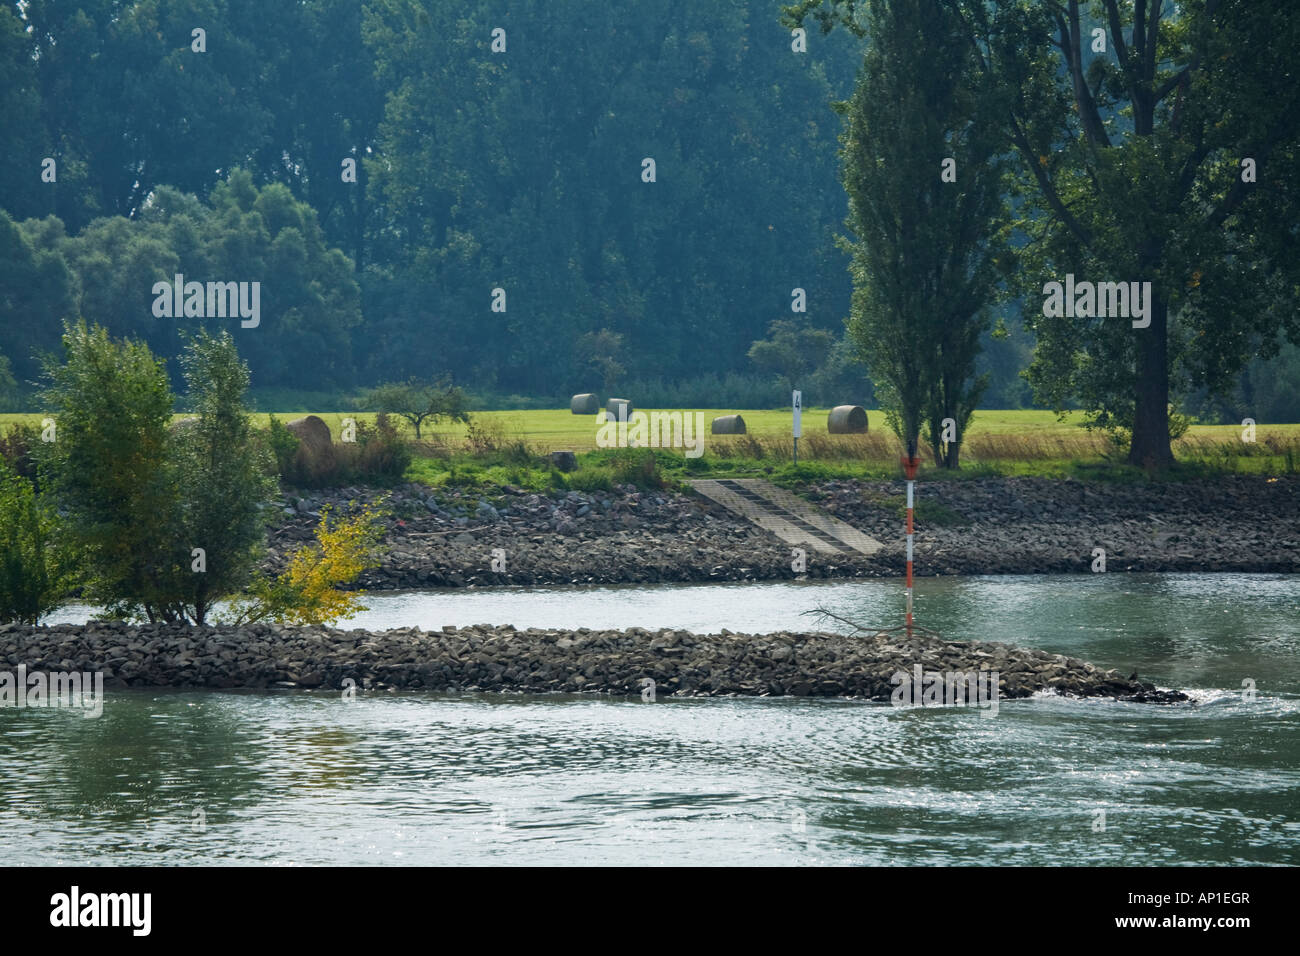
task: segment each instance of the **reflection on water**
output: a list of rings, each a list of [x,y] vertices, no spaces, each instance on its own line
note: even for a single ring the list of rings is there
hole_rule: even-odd
[[[864,702],[772,699],[626,701],[575,697],[411,694],[362,695],[349,704],[334,692],[110,692],[101,719],[62,711],[0,709],[0,833],[12,863],[142,862],[393,863],[774,863],[1022,864],[1299,863],[1300,847],[1300,581],[1281,576],[1098,575],[927,580],[920,582],[920,620],[951,637],[1001,639],[1066,652],[1194,691],[1196,706],[1160,707],[1042,697],[1004,703],[993,720],[967,709],[901,710]],[[704,630],[807,629],[802,612],[819,605],[862,621],[888,621],[900,608],[897,582],[372,595],[365,627],[509,621],[519,626],[676,626]],[[1252,702],[1239,689],[1248,677],[1259,688]]]

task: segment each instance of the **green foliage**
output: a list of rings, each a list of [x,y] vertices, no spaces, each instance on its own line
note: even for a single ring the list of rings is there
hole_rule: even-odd
[[[195,571],[192,559],[175,573],[171,586],[173,597],[162,610],[163,617],[177,614],[202,625],[214,601],[243,589],[265,553],[265,514],[277,497],[274,466],[265,444],[258,442],[241,402],[250,378],[228,331],[215,336],[202,331],[191,338],[182,356],[189,401],[196,417],[175,423],[169,435],[169,453],[174,461],[180,510],[170,532],[174,550],[193,557],[193,549],[203,549],[205,570]]]
[[[0,461],[11,471],[20,476],[35,481],[37,472],[37,464],[33,453],[40,438],[40,430],[32,423],[18,422],[0,432]]]
[[[875,0],[866,5],[865,28],[870,40],[854,98],[842,107],[846,122],[843,139],[844,181],[848,196],[854,293],[849,332],[872,373],[886,417],[904,445],[916,440],[924,425],[935,456],[945,467],[956,467],[960,439],[988,381],[974,372],[997,281],[996,263],[1006,241],[1001,189],[1003,145],[995,138],[1001,106],[996,90],[981,78],[976,51],[969,42],[964,21],[952,7],[937,0]],[[955,421],[957,441],[942,449],[943,419]],[[941,161],[955,161],[946,182]]]
[[[213,603],[242,587],[264,551],[264,514],[276,492],[269,448],[256,439],[240,402],[249,377],[229,334],[193,336],[183,357],[194,415],[169,426],[173,401],[164,367],[141,342],[112,340],[104,329],[80,322],[65,329],[63,363],[50,359],[45,399],[57,416],[57,441],[40,447],[54,500],[65,515],[66,535],[84,570],[86,597],[115,614],[167,621],[188,619],[202,624]]]
[[[601,327],[598,331],[588,332],[578,338],[574,347],[574,351],[579,370],[592,371],[599,376],[606,393],[610,392],[625,373],[626,369],[619,359],[624,347],[624,336]]]
[[[278,474],[294,483],[290,478],[300,444],[299,438],[290,431],[285,424],[271,414],[267,429],[267,442],[275,459]]]
[[[70,569],[66,554],[56,542],[57,518],[49,504],[38,497],[30,481],[13,473],[0,460],[0,623],[15,622],[34,625],[46,614],[58,606],[70,586]]]
[[[781,319],[772,321],[768,328],[768,338],[753,342],[747,353],[750,360],[760,368],[776,374],[783,393],[799,386],[808,376],[825,362],[835,341],[832,333],[819,329],[802,327],[794,321]]]
[[[141,342],[111,340],[106,330],[80,322],[64,327],[62,364],[52,357],[47,361],[44,400],[57,419],[57,441],[37,446],[49,477],[51,494],[63,517],[68,539],[84,572],[86,599],[126,615],[141,609],[154,620],[176,597],[167,589],[187,556],[173,548],[167,534],[176,521],[180,504],[175,471],[168,458],[168,432],[173,402],[164,367]]]
[[[1028,309],[1039,345],[1029,376],[1040,398],[1058,407],[1075,397],[1100,429],[1130,435],[1129,462],[1148,467],[1168,466],[1179,423],[1170,411],[1191,388],[1223,393],[1254,354],[1271,355],[1283,330],[1299,341],[1300,268],[1291,252],[1300,199],[1291,185],[1300,174],[1300,96],[1294,83],[1278,82],[1291,67],[1300,37],[1300,20],[1293,9],[1277,5],[1193,2],[1175,5],[1114,5],[1110,23],[1099,20],[1101,9],[1067,24],[1002,2],[993,26],[1053,32],[1070,60],[1057,53],[1031,61],[1022,51],[999,50],[994,61],[1009,82],[1040,92],[1015,106],[1024,134],[1017,143],[1027,249],[1021,287],[1037,306],[1044,281],[1072,272],[1081,279],[1152,282],[1151,327],[1135,330],[1127,318],[1046,317]],[[1105,26],[1112,42],[1105,56],[1089,54],[1090,29]],[[1257,183],[1243,181],[1242,158],[1256,162]]]
[[[449,376],[444,376],[435,381],[423,381],[413,378],[405,383],[389,383],[381,385],[370,391],[363,401],[367,407],[382,412],[395,414],[406,420],[413,426],[417,440],[421,439],[421,428],[425,421],[436,423],[444,420],[469,422],[466,397],[462,389],[453,385]]]
[[[0,410],[7,409],[16,395],[18,388],[18,384],[12,373],[12,367],[7,357],[0,353]]]
[[[380,413],[372,426],[362,421],[357,423],[356,441],[352,443],[337,443],[335,449],[340,472],[333,479],[333,483],[360,482],[370,484],[390,485],[401,481],[412,461],[412,453],[409,445],[401,436],[385,414]]]

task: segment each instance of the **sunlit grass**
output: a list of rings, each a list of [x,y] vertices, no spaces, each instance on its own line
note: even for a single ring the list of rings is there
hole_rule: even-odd
[[[630,459],[596,448],[597,416],[577,416],[564,409],[473,412],[480,427],[479,446],[471,447],[463,423],[426,424],[407,478],[435,485],[508,484],[538,490],[553,487],[602,487],[619,478],[614,465],[626,469]],[[826,432],[827,409],[805,409],[798,467],[792,464],[791,414],[783,410],[740,410],[749,432],[740,436],[709,435],[711,419],[736,409],[687,409],[683,413],[703,412],[706,452],[701,458],[687,459],[681,449],[663,449],[656,454],[656,471],[670,481],[707,476],[766,477],[787,485],[832,478],[897,478],[902,449],[877,410],[869,412],[870,428],[867,434],[832,436]],[[929,455],[923,451],[923,476],[959,479],[1001,475],[1137,480],[1142,473],[1123,464],[1123,452],[1100,433],[1083,430],[1079,412],[1062,419],[1045,410],[988,410],[976,412],[962,450],[962,469],[946,475],[929,463]],[[1243,442],[1241,426],[1193,426],[1173,446],[1179,465],[1172,476],[1236,473],[1273,475],[1300,472],[1300,424],[1259,424],[1254,443]],[[580,470],[562,477],[551,470],[545,454],[562,448],[579,452]],[[317,412],[338,438],[344,418],[373,422],[373,413]],[[20,421],[39,427],[41,414],[2,414],[0,428]],[[308,413],[302,409],[274,413],[283,422]],[[264,426],[271,416],[257,412],[254,422]],[[392,418],[413,438],[409,424]]]

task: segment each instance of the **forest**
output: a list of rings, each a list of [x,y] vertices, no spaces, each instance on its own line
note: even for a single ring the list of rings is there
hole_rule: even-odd
[[[174,359],[187,329],[231,327],[263,409],[313,403],[324,408],[381,382],[452,377],[482,407],[557,407],[574,391],[618,389],[651,406],[780,407],[797,380],[808,403],[875,402],[870,358],[845,332],[853,291],[841,152],[847,103],[861,79],[862,32],[809,28],[797,43],[779,4],[639,2],[633,5],[531,0],[510,3],[322,0],[267,5],[246,0],[26,0],[0,9],[0,127],[12,169],[0,185],[0,401],[12,411],[29,407],[44,354],[57,348],[64,320],[80,316]],[[1226,381],[1189,383],[1177,400],[1207,420],[1300,419],[1300,350],[1271,340]],[[1036,395],[1023,374],[1034,358],[1033,303],[1006,285],[979,340],[980,407],[1030,408]],[[256,329],[212,317],[154,315],[154,285],[180,274],[201,282],[260,282],[262,320]],[[1075,405],[1077,398],[1039,382],[1043,404]],[[1015,205],[1019,187],[1008,180],[1004,198]]]

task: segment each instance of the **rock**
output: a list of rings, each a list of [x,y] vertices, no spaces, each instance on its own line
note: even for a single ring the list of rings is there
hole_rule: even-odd
[[[570,450],[551,451],[549,458],[552,466],[562,472],[571,472],[576,470],[578,466],[577,458],[575,452]]]

